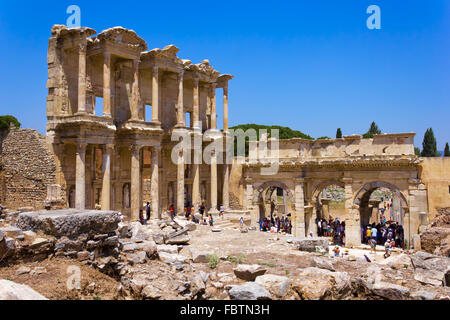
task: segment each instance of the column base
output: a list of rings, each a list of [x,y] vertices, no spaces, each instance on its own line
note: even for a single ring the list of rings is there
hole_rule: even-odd
[[[211,208],[208,212],[208,214],[214,215],[218,215],[219,213],[219,211],[217,209],[213,208]]]

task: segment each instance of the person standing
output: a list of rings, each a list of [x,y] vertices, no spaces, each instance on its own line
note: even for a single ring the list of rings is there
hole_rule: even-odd
[[[146,215],[146,219],[147,221],[150,220],[151,211],[151,207],[149,202],[147,202],[145,207]]]
[[[224,207],[225,206],[221,205],[219,211],[219,216],[223,217],[222,218],[223,220],[224,214]]]

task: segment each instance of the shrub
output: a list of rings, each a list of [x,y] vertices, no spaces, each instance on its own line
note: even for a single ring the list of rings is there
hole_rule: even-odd
[[[215,269],[219,263],[219,257],[215,254],[208,254],[210,255],[206,255],[206,258],[208,265],[211,269]]]

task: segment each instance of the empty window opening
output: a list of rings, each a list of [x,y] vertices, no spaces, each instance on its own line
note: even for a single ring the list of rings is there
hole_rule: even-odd
[[[151,105],[145,104],[144,107],[144,121],[148,122],[152,121],[152,107]]]
[[[103,116],[103,97],[97,97],[96,95],[95,99],[95,103],[94,107],[95,115],[98,116]]]
[[[191,117],[191,113],[190,112],[186,112],[185,115],[185,126],[188,127],[193,127],[191,121],[192,121]]]

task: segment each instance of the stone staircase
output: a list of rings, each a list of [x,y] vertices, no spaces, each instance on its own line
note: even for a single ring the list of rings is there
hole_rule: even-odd
[[[214,227],[231,229],[232,228],[240,228],[240,218],[244,216],[244,226],[248,227],[249,225],[250,227],[250,215],[248,211],[242,210],[229,210],[225,212],[223,217],[215,216],[214,217]]]

